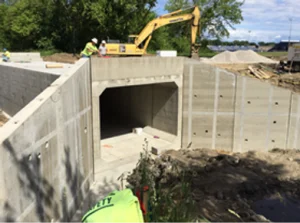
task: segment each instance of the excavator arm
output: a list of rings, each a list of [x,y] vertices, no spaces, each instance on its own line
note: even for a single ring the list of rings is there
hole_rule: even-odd
[[[149,22],[146,26],[136,38],[135,40],[135,44],[138,48],[145,41],[146,41],[143,47],[146,50],[152,36],[152,33],[157,29],[163,26],[167,25],[181,22],[191,20],[191,46],[192,54],[198,53],[198,50],[196,44],[196,39],[199,27],[200,15],[200,11],[198,7],[199,6],[195,6],[192,13],[184,14],[178,14],[186,10],[179,10],[159,17]]]

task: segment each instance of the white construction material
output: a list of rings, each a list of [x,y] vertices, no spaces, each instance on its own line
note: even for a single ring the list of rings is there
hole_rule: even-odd
[[[157,52],[157,56],[164,57],[177,57],[177,51],[157,51],[156,54]]]
[[[237,63],[277,63],[277,61],[272,60],[266,57],[262,56],[251,50],[246,50],[248,51],[240,51],[232,52],[226,51],[217,55],[210,59],[202,59],[203,62],[217,64]]]
[[[133,134],[134,133],[138,135],[141,135],[143,131],[143,128],[134,128],[133,130]]]

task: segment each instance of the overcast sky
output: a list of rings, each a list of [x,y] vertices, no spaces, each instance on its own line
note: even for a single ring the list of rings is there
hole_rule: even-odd
[[[243,5],[242,9],[244,20],[241,24],[235,26],[236,30],[229,29],[231,34],[229,40],[248,40],[256,42],[261,41],[269,42],[270,41],[279,41],[283,39],[288,39],[289,35],[290,26],[291,22],[288,20],[292,17],[292,39],[300,40],[300,0],[245,0],[245,4]],[[168,0],[158,0],[158,4],[155,10],[158,14],[164,14],[164,5]]]

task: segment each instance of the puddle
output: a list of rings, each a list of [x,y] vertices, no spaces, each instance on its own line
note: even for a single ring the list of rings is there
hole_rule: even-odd
[[[271,221],[276,222],[300,222],[300,200],[294,199],[290,197],[283,195],[279,195],[263,200],[259,201],[254,204],[254,210],[256,213],[264,216]]]

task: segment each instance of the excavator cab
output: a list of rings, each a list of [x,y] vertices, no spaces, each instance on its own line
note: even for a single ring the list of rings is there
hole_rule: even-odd
[[[126,43],[134,44],[135,42],[136,37],[138,37],[138,35],[129,35],[128,38],[128,42]]]

